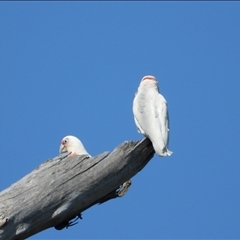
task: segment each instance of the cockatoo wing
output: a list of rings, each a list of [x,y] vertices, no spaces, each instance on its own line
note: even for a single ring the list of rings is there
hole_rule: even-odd
[[[135,125],[137,126],[138,132],[144,135],[145,135],[145,133],[138,121],[139,121],[140,117],[141,119],[141,114],[140,114],[143,110],[142,104],[140,102],[141,99],[140,98],[138,92],[136,92],[135,95],[133,103],[133,110]]]
[[[158,93],[156,96],[154,111],[156,120],[157,120],[159,131],[160,129],[159,133],[161,134],[161,138],[165,147],[163,149],[165,154],[170,156],[173,153],[167,149],[169,140],[169,117],[168,113],[167,102],[165,98],[160,94]]]
[[[138,130],[138,132],[144,135],[145,135],[145,133],[139,124],[135,116],[134,119],[134,120]]]
[[[148,107],[146,103],[147,102],[147,98],[146,95],[141,92],[138,92],[135,96],[133,103],[133,108],[134,120],[139,132],[143,134],[148,137],[148,135],[146,129],[149,123],[147,116],[150,116]]]

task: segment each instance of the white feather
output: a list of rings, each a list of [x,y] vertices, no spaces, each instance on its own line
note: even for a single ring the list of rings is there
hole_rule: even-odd
[[[155,152],[160,156],[169,156],[173,153],[168,149],[169,131],[169,121],[167,103],[165,99],[159,92],[157,80],[152,76],[145,76],[142,80],[139,86],[137,94],[135,96],[133,103],[133,109],[134,119],[139,132],[143,134],[150,139],[153,145]]]

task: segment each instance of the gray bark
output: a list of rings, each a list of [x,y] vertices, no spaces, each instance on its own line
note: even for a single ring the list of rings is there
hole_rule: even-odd
[[[30,173],[0,193],[0,240],[22,240],[48,228],[56,226],[60,229],[64,227],[70,220],[95,204],[112,198],[119,186],[142,170],[154,155],[154,151],[151,142],[146,138],[135,142],[125,142],[114,149],[111,153],[105,152],[95,157],[89,158],[85,156],[59,156],[44,162],[38,167]]]

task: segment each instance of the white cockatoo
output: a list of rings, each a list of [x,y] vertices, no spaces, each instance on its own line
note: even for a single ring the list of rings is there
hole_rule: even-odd
[[[71,153],[68,155],[72,156],[79,155],[89,155],[87,156],[91,157],[88,153],[84,147],[82,143],[77,137],[73,136],[65,136],[61,141],[60,147],[59,149],[59,153]]]
[[[154,150],[160,157],[169,156],[173,153],[168,149],[169,133],[169,118],[168,114],[167,103],[165,99],[159,92],[159,88],[157,80],[154,76],[144,76],[141,81],[135,96],[133,103],[133,111],[135,123],[138,129],[138,131],[150,139],[153,145]]]

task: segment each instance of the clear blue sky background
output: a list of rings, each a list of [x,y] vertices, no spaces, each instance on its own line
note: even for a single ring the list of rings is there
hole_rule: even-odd
[[[125,140],[138,140],[143,137],[137,131],[133,120],[132,107],[133,98],[142,77],[149,74],[154,75],[159,81],[160,89],[168,102],[171,126],[170,149],[175,153],[170,157],[162,158],[155,156],[145,168],[132,179],[133,184],[126,196],[93,207],[83,213],[83,220],[73,227],[59,231],[52,228],[29,238],[34,239],[167,238],[240,238],[240,156],[239,152],[240,120],[240,2],[0,2],[0,145],[0,190],[3,190],[30,172],[44,161],[57,155],[60,141],[65,136],[71,134],[80,138],[91,155],[97,155],[105,151],[111,151]]]

